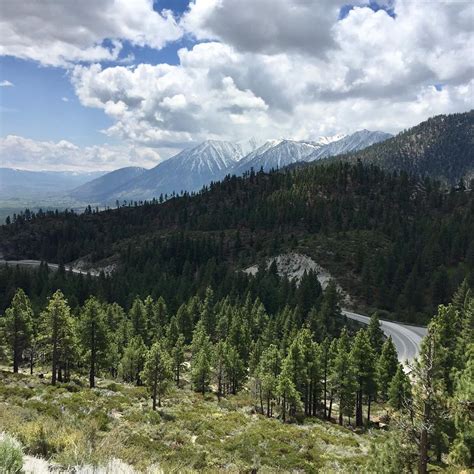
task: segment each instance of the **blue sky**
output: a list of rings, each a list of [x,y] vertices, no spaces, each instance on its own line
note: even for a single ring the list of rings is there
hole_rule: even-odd
[[[424,9],[410,0],[347,1],[339,0],[319,0],[315,3],[298,0],[165,0],[105,0],[98,2],[63,0],[44,9],[34,0],[5,4],[0,21],[0,84],[0,159],[4,165],[38,168],[85,169],[95,166],[110,169],[129,164],[151,166],[184,148],[208,138],[238,141],[254,135],[260,142],[270,138],[316,139],[320,135],[352,132],[360,128],[378,129],[394,133],[438,113],[459,112],[473,108],[472,80],[474,73],[472,64],[474,5],[470,1],[455,3],[441,0]],[[184,50],[182,63],[177,53]]]
[[[116,143],[116,141],[100,132],[112,124],[112,120],[101,110],[83,107],[77,99],[67,71],[61,67],[46,67],[35,61],[20,59],[8,56],[0,57],[0,82],[7,79],[14,87],[0,87],[1,120],[0,125],[0,132],[3,137],[10,134],[25,136],[37,140],[49,140],[58,141],[64,139],[83,146],[106,143]],[[132,64],[146,63],[151,64],[163,63],[176,64],[180,63],[176,52],[183,47],[191,47],[195,42],[186,37],[165,46],[159,50],[148,47],[136,47],[125,41],[120,57],[125,58],[132,54],[134,58]],[[178,18],[188,8],[189,0],[159,0],[154,2],[154,10],[171,9]],[[112,66],[120,62],[103,62],[103,66]]]

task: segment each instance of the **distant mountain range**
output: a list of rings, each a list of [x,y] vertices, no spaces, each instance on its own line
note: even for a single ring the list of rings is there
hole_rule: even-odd
[[[80,173],[63,171],[31,171],[8,168],[0,168],[0,199],[23,198],[30,198],[52,196],[68,192],[72,189],[105,174],[105,171]]]
[[[117,186],[117,174],[121,169],[95,180],[90,187],[84,186],[71,192],[71,196],[92,202],[112,202],[127,200],[143,200],[184,191],[196,191],[213,181],[221,180],[228,174],[240,175],[252,169],[256,171],[282,168],[291,164],[317,160],[338,153],[345,153],[360,149],[392,136],[383,132],[370,132],[366,130],[346,136],[322,137],[315,141],[271,140],[260,145],[253,139],[243,143],[233,143],[224,141],[208,140],[191,149],[186,149],[169,159],[146,171],[139,172],[129,180],[125,180]],[[87,189],[92,190],[88,195]]]
[[[213,181],[221,180],[243,155],[242,147],[238,144],[222,141],[208,140],[190,149],[186,149],[174,156],[117,188],[109,197],[109,203],[118,200],[144,200],[175,192],[186,191],[194,191]]]
[[[62,194],[83,203],[100,204],[112,204],[117,201],[144,200],[183,191],[193,192],[228,175],[241,175],[249,171],[280,169],[287,166],[332,160],[369,162],[391,171],[405,170],[410,173],[435,178],[447,184],[457,184],[462,177],[467,181],[474,178],[474,110],[463,114],[443,115],[437,116],[395,136],[379,131],[361,130],[349,135],[341,134],[329,137],[321,137],[313,141],[275,140],[259,143],[254,139],[237,143],[209,140],[181,152],[151,169],[128,167],[106,173],[33,172],[0,168],[0,198]]]

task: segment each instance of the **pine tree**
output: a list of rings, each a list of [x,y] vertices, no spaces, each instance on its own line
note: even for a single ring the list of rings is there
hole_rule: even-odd
[[[95,387],[95,379],[98,368],[104,363],[107,355],[108,347],[108,330],[103,309],[99,302],[94,297],[90,297],[86,302],[80,313],[79,326],[79,333],[81,343],[89,369],[89,384],[90,388]]]
[[[433,434],[437,431],[441,419],[444,415],[445,408],[443,403],[446,399],[445,387],[443,385],[443,369],[439,363],[441,359],[437,354],[438,350],[442,350],[438,340],[438,336],[435,325],[429,325],[427,334],[422,343],[419,357],[414,366],[412,372],[414,380],[412,402],[409,407],[412,424],[412,437],[418,445],[419,454],[418,467],[419,474],[426,474],[429,460],[429,452]]]
[[[227,359],[228,347],[225,341],[220,341],[214,346],[213,355],[213,364],[215,376],[217,384],[217,393],[218,401],[220,401],[222,396],[225,395],[225,383],[226,371]]]
[[[244,362],[240,356],[239,352],[235,347],[228,343],[227,348],[228,348],[227,355],[225,360],[226,366],[226,375],[228,380],[230,391],[235,395],[242,385],[246,377],[246,368]]]
[[[353,342],[350,355],[350,362],[353,368],[356,385],[356,426],[363,426],[363,397],[366,396],[368,401],[368,413],[367,418],[370,422],[370,405],[371,399],[375,392],[375,354],[373,349],[367,331],[360,329],[356,335]]]
[[[196,391],[200,392],[204,395],[209,387],[211,372],[210,358],[212,354],[210,354],[210,349],[203,347],[197,353],[193,355],[191,373],[193,385]]]
[[[180,378],[182,370],[184,365],[185,359],[185,352],[184,335],[180,334],[171,352],[173,369],[174,372],[176,385],[179,387],[180,383]]]
[[[3,324],[3,330],[13,362],[13,372],[17,374],[21,360],[25,351],[31,348],[33,333],[33,312],[29,298],[22,289],[18,289],[14,296],[10,307],[5,312],[5,316]]]
[[[147,330],[147,322],[145,308],[143,303],[141,299],[137,297],[133,302],[132,306],[129,313],[129,317],[132,323],[133,331],[133,336],[140,336],[143,342],[146,342],[148,337]]]
[[[302,408],[301,398],[292,379],[293,373],[293,363],[288,357],[283,361],[282,370],[278,377],[277,388],[277,393],[281,399],[281,406],[282,420],[284,423],[287,419],[287,413],[291,416],[296,414],[296,412]]]
[[[329,335],[335,336],[343,320],[340,305],[341,301],[341,297],[334,281],[331,280],[323,293],[323,299],[320,311],[320,316],[324,326],[326,328]]]
[[[52,362],[52,370],[51,381],[52,385],[56,385],[57,380],[62,381],[62,376],[64,371],[68,372],[68,366],[73,356],[75,350],[74,343],[74,322],[70,314],[70,309],[66,299],[61,291],[57,290],[49,300],[47,307],[42,314],[42,318],[44,323],[44,341]]]
[[[166,393],[173,378],[172,362],[170,357],[161,342],[155,342],[147,353],[146,356],[143,370],[141,373],[141,378],[149,389],[152,397],[152,406],[153,410],[156,410],[156,406],[161,407],[162,398]]]
[[[380,325],[379,317],[377,311],[371,315],[367,330],[369,339],[372,346],[377,355],[381,353],[384,342],[384,335]]]
[[[326,361],[327,365],[326,385],[325,396],[325,406],[329,399],[329,405],[325,410],[327,414],[326,418],[331,421],[333,404],[335,392],[338,387],[338,382],[334,364],[338,351],[338,339],[333,339],[330,343]]]
[[[400,410],[408,405],[411,399],[411,385],[409,377],[406,374],[401,364],[398,364],[396,372],[389,384],[387,393],[388,397],[388,401],[391,407],[395,410]]]
[[[468,468],[473,466],[474,460],[474,424],[472,412],[472,406],[474,398],[474,343],[471,342],[466,353],[467,360],[465,368],[455,376],[455,388],[453,396],[450,402],[450,408],[454,415],[455,437],[449,456],[450,461],[456,465]]]
[[[356,384],[353,366],[351,362],[350,347],[349,337],[346,329],[344,329],[340,337],[337,341],[337,351],[332,364],[331,377],[331,386],[339,403],[339,424],[343,425],[343,414],[349,417],[353,414],[355,398]]]
[[[201,312],[201,319],[203,322],[204,328],[207,334],[212,338],[215,330],[215,326],[214,301],[214,293],[211,287],[207,287],[205,297],[202,307]]]
[[[281,358],[280,353],[276,345],[272,344],[263,351],[257,370],[257,375],[260,385],[260,393],[261,409],[263,414],[263,399],[266,399],[266,412],[268,417],[272,417],[274,399],[277,391],[278,378],[281,368]]]
[[[390,336],[383,344],[381,353],[378,359],[376,368],[377,374],[377,382],[378,394],[382,401],[386,401],[389,396],[389,386],[399,367],[397,352]]]
[[[125,348],[119,367],[119,373],[123,380],[130,383],[135,383],[138,385],[142,385],[141,374],[144,366],[146,353],[146,348],[140,336],[136,336],[131,339],[129,344]]]

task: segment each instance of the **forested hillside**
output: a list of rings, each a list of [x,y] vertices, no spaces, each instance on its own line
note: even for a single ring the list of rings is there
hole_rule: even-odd
[[[49,302],[35,311],[23,289],[17,290],[8,309],[0,318],[0,358],[14,372],[0,371],[0,428],[19,439],[27,453],[46,457],[64,467],[84,464],[101,465],[116,457],[145,471],[149,468],[197,472],[217,470],[235,470],[395,473],[446,469],[449,473],[473,466],[470,406],[472,399],[474,302],[466,281],[457,291],[451,305],[439,307],[421,347],[420,356],[407,375],[398,361],[393,340],[384,338],[376,314],[365,329],[344,328],[335,285],[330,285],[323,293],[315,280],[300,283],[319,293],[313,307],[306,311],[290,304],[273,314],[257,299],[218,298],[209,287],[203,297],[195,295],[173,312],[163,297],[136,298],[128,312],[119,305],[91,297],[81,306],[72,307],[59,289],[50,295]],[[13,459],[21,468],[22,448],[12,440],[7,447],[0,437],[0,469]],[[378,430],[389,423],[389,432]]]
[[[81,259],[96,267],[115,265],[115,272],[92,283],[87,278],[70,275],[62,280],[74,288],[71,292],[81,304],[89,293],[100,294],[129,308],[135,294],[164,295],[175,307],[197,291],[202,293],[209,284],[222,296],[235,287],[241,295],[247,291],[249,284],[238,270],[249,264],[258,263],[263,257],[297,249],[311,256],[330,270],[362,306],[393,312],[398,319],[421,321],[434,312],[437,304],[448,301],[454,290],[466,276],[472,280],[474,263],[474,192],[458,189],[447,191],[434,181],[412,178],[405,174],[388,174],[373,166],[338,164],[279,173],[251,173],[243,178],[229,177],[197,195],[183,195],[164,202],[138,203],[101,212],[90,210],[81,216],[71,212],[34,214],[25,212],[0,229],[0,251],[8,258],[31,258],[54,262],[71,262]],[[5,307],[18,281],[27,281],[34,299],[46,294],[54,275],[47,276],[45,270],[36,274],[8,269],[0,273],[4,297],[1,303]],[[268,296],[266,304],[291,297],[285,289],[283,297]],[[75,291],[86,286],[88,291]]]
[[[422,177],[427,176],[451,185],[458,185],[462,179],[465,186],[471,186],[471,182],[474,178],[474,110],[469,112],[456,114],[435,116],[420,124],[399,134],[394,137],[355,153],[339,156],[330,160],[355,162],[359,160],[365,163],[376,164],[388,171],[403,171]]]

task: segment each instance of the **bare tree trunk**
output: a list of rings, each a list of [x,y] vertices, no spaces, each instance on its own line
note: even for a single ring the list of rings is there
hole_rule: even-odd
[[[367,414],[367,424],[370,424],[370,420],[371,402],[371,397],[372,396],[368,395],[368,399]]]
[[[157,384],[156,379],[153,384],[152,402],[152,409],[155,410],[156,410],[157,402]]]

